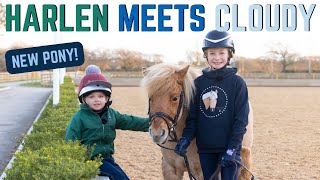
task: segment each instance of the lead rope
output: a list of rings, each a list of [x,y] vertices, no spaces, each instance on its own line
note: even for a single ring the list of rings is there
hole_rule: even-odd
[[[185,153],[183,156],[184,160],[188,173],[190,180],[196,180],[196,179],[191,172],[190,166],[188,160],[188,159]]]
[[[184,160],[187,170],[190,180],[196,180],[196,179],[193,175],[191,171],[187,156],[186,155],[185,153],[183,156]],[[165,147],[159,144],[156,144],[162,148],[169,150],[170,150],[174,151],[175,150],[167,147]]]
[[[215,177],[217,177],[221,170],[221,166],[219,163],[215,171],[209,179],[210,180],[214,180]],[[250,173],[251,177],[251,180],[254,180],[254,176],[252,172],[244,165],[240,162],[241,161],[236,160],[235,161],[237,167],[237,163],[238,164],[243,167],[246,171]]]

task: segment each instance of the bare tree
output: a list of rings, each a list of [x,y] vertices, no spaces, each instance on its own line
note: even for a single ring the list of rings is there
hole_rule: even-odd
[[[282,72],[286,72],[288,67],[289,66],[293,64],[299,57],[297,53],[293,53],[289,52],[288,46],[283,44],[279,42],[272,46],[270,49],[267,53],[271,58],[277,60],[281,63],[282,67]]]
[[[191,64],[198,66],[205,65],[205,61],[202,60],[204,60],[203,55],[203,53],[199,51],[195,51],[187,50],[186,53],[186,58],[188,63]]]
[[[161,54],[153,54],[152,57],[154,64],[164,63],[163,62],[163,58],[165,57]]]
[[[2,72],[6,71],[6,65],[4,55],[7,50],[8,49],[0,49],[0,72]]]
[[[118,59],[118,60],[123,62],[121,68],[126,71],[138,71],[142,69],[142,67],[146,67],[145,64],[146,60],[147,61],[142,53],[137,51],[125,49],[116,49],[115,52]]]
[[[5,17],[6,9],[5,11],[5,7],[0,1],[0,29],[3,29],[1,28],[5,29],[6,24]]]
[[[0,1],[0,39],[2,35],[3,37],[2,30],[6,29],[5,28],[5,8],[2,4]],[[4,50],[0,50],[0,71],[4,71],[4,63],[5,65],[4,58]]]
[[[318,71],[316,70],[320,68],[317,67],[317,64],[319,64],[320,58],[320,56],[303,56],[305,57],[301,57],[300,60],[306,62],[307,66],[307,72],[310,74],[314,72],[312,71]]]

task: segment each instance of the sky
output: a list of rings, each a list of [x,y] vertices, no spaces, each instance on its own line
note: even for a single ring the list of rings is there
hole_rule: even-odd
[[[246,26],[248,30],[245,32],[239,32],[231,28],[229,31],[235,43],[236,55],[253,58],[257,57],[264,56],[272,44],[279,42],[288,46],[288,49],[303,56],[320,56],[319,45],[320,38],[319,34],[320,30],[320,3],[316,0],[282,0],[281,2],[273,0],[236,0],[231,1],[221,0],[211,1],[189,0],[177,0],[173,1],[165,0],[131,0],[103,1],[84,0],[71,2],[66,0],[34,1],[1,0],[3,4],[21,4],[22,23],[24,22],[25,14],[28,3],[36,5],[40,25],[42,21],[42,4],[66,4],[66,24],[75,26],[75,9],[76,4],[97,4],[101,6],[108,3],[109,10],[108,15],[109,17],[108,32],[60,32],[56,33],[50,32],[36,32],[31,28],[26,32],[6,32],[2,30],[0,37],[0,47],[9,47],[18,42],[23,42],[34,46],[38,46],[77,41],[82,43],[84,47],[93,50],[100,48],[107,48],[111,49],[124,48],[139,51],[147,55],[158,54],[164,55],[164,61],[175,63],[182,60],[186,60],[186,51],[201,51],[203,40],[207,32],[215,28],[215,23],[217,15],[215,7],[220,4],[226,4],[230,6],[231,10],[230,14],[222,13],[223,18],[223,22],[229,22],[234,25],[238,19],[238,26]],[[185,31],[181,32],[178,31],[178,15],[177,10],[171,9],[163,11],[166,15],[170,15],[171,20],[165,21],[164,25],[173,27],[173,32],[119,32],[118,18],[119,14],[119,4],[126,4],[129,11],[132,4],[161,4],[188,4],[190,9],[192,5],[201,4],[205,7],[205,14],[199,14],[205,18],[205,27],[203,31],[197,32],[191,31],[189,26],[191,22],[195,22],[190,17],[191,9],[185,10]],[[275,16],[273,13],[275,4],[280,4],[280,31],[268,32],[265,27],[267,4],[271,4],[271,16]],[[283,23],[287,17],[283,10],[284,4],[289,4],[297,6],[297,10],[293,17],[297,23],[297,27],[296,31],[288,32],[283,31]],[[304,20],[298,4],[304,5],[307,9],[312,4],[317,4],[310,19],[310,31],[304,31]],[[262,31],[255,32],[248,29],[250,18],[254,18],[257,22],[259,17],[263,17],[261,22],[263,26]],[[148,26],[153,26],[158,28],[157,20],[158,8],[149,10],[148,15],[154,15],[155,21],[148,21]],[[259,4],[262,10],[262,16],[257,13],[249,15],[253,4]],[[92,10],[85,10],[82,14],[89,15],[89,20],[83,23],[88,27],[92,22],[90,21]],[[234,12],[236,5],[238,8],[238,13]],[[291,22],[292,15],[289,19]]]

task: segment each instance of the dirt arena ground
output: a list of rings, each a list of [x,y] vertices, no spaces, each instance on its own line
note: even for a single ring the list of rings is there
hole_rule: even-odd
[[[254,172],[256,179],[276,180],[280,179],[291,180],[300,179],[298,180],[320,179],[320,87],[249,87],[249,93],[250,99],[254,113],[254,143],[253,152]],[[160,148],[152,142],[148,134],[144,132],[137,132],[123,131],[119,130],[117,133],[117,138],[115,142],[115,159],[126,172],[132,180],[138,180],[143,179],[152,180],[163,179],[161,171],[161,155]],[[122,113],[132,114],[142,116],[146,116],[147,110],[147,99],[141,88],[137,87],[115,87],[113,90],[113,107]],[[186,173],[184,179],[188,179]]]

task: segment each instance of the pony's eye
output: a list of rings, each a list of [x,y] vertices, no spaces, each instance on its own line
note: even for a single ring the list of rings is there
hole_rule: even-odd
[[[171,100],[173,101],[177,101],[178,99],[178,97],[175,97]]]

